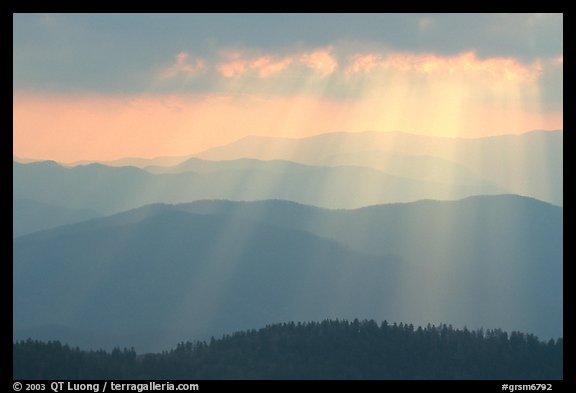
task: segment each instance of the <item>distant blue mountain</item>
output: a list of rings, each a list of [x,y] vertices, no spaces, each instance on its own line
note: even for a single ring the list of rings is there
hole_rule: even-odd
[[[453,138],[424,136],[400,132],[335,132],[304,138],[290,138],[249,136],[230,144],[209,149],[194,156],[209,160],[233,160],[243,158],[251,158],[265,160],[287,160],[312,165],[351,165],[369,167],[400,176],[435,181],[448,178],[458,184],[467,170],[473,176],[495,184],[508,192],[532,197],[562,206],[563,202],[563,130],[551,131],[534,131],[516,135],[507,135],[478,138]]]
[[[421,304],[423,298],[435,307],[421,307],[418,324],[427,320],[446,321],[472,326],[487,326],[489,320],[500,320],[495,326],[532,331],[544,337],[561,335],[562,326],[563,209],[534,199],[512,195],[472,197],[452,202],[432,201],[372,206],[354,210],[334,210],[318,209],[283,201],[266,201],[251,203],[236,203],[224,201],[203,201],[170,207],[190,212],[208,214],[223,214],[236,220],[259,220],[268,224],[301,230],[337,241],[353,250],[372,255],[399,255],[407,268],[399,278],[407,289],[403,298],[407,304]],[[399,314],[398,319],[412,320],[413,307],[407,306],[408,314]],[[546,322],[533,312],[537,308],[548,315]]]
[[[322,161],[321,166],[334,167],[351,167],[367,169],[371,168],[396,177],[457,186],[482,186],[495,189],[495,185],[490,183],[463,167],[448,161],[428,156],[414,156],[395,154],[379,151],[364,151],[359,153],[344,155],[331,156]],[[196,158],[190,158],[180,164],[172,166],[147,166],[142,168],[151,173],[181,173],[185,172],[212,173],[225,170],[257,170],[280,171],[284,172],[295,169],[304,169],[311,166],[285,160],[264,160],[248,158],[214,161]]]
[[[394,257],[376,258],[352,252],[337,243],[304,232],[248,222],[232,222],[224,216],[197,215],[166,210],[152,210],[138,221],[110,225],[104,220],[58,228],[14,239],[14,325],[16,337],[31,335],[48,338],[52,334],[63,340],[89,346],[133,345],[142,350],[157,350],[186,338],[216,335],[235,329],[264,325],[272,321],[290,319],[306,320],[318,317],[349,316],[373,312],[392,300],[393,278],[399,262]],[[375,302],[370,299],[376,293],[383,295],[381,301]],[[364,277],[372,277],[372,282],[361,282]],[[114,336],[118,341],[100,341]]]
[[[98,217],[100,214],[94,210],[86,209],[72,209],[60,206],[50,205],[27,199],[15,199],[13,202],[13,237],[24,235],[40,230],[48,229],[62,225],[80,222],[92,218]]]
[[[63,167],[54,162],[38,162],[27,164],[13,163],[13,199],[32,199],[42,203],[74,209],[91,209],[99,212],[113,213],[153,203],[181,203],[204,199],[221,199],[246,200],[283,199],[311,205],[334,208],[353,208],[382,203],[415,201],[421,199],[456,199],[473,195],[503,193],[502,189],[489,183],[479,182],[475,184],[439,183],[393,176],[372,168],[354,167],[321,167],[278,161],[239,160],[234,162],[200,162],[196,160],[185,163],[195,168],[204,167],[204,170],[173,173],[153,174],[135,167],[111,167],[99,164],[70,167]]]
[[[562,336],[562,260],[563,256],[562,209],[530,198],[506,195],[469,198],[453,202],[424,201],[412,203],[374,206],[355,210],[327,210],[284,201],[242,202],[204,201],[181,205],[152,205],[107,217],[39,232],[14,239],[14,338],[58,339],[82,346],[111,348],[115,345],[133,345],[140,351],[165,349],[180,340],[193,339],[290,320],[306,321],[327,318],[368,318],[404,321],[420,324],[445,322],[461,326],[527,331],[545,338]]]

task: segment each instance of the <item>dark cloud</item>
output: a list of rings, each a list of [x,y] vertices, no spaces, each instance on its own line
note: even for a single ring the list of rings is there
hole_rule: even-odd
[[[557,56],[563,52],[563,16],[556,14],[289,14],[76,14],[54,15],[16,14],[14,18],[13,88],[68,89],[111,91],[131,91],[150,90],[152,72],[172,63],[176,54],[183,50],[190,55],[214,60],[223,49],[238,48],[281,54],[299,50],[335,45],[350,51],[377,48],[383,50],[418,52],[430,52],[449,55],[474,50],[480,58],[495,56],[511,56],[526,64],[541,58]],[[345,55],[342,48],[338,55]]]

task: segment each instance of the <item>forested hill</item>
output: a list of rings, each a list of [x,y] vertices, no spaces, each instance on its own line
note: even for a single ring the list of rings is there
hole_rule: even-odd
[[[268,326],[262,329],[239,332],[206,342],[182,343],[172,350],[158,354],[137,355],[133,350],[89,351],[71,348],[58,342],[21,341],[13,344],[14,379],[508,379],[562,379],[563,359],[563,339],[542,342],[534,335],[515,332],[509,334],[500,330],[475,331],[455,329],[450,326],[429,326],[422,328],[407,324],[378,324],[372,320],[347,322],[343,321],[326,320],[319,323],[287,323]]]

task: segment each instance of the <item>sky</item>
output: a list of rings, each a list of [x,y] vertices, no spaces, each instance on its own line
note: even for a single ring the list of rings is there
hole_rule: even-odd
[[[521,133],[536,129],[563,129],[563,15],[557,14],[13,14],[13,154],[19,157],[70,162],[85,160],[111,160],[124,157],[186,156],[251,135],[302,137],[328,132],[397,131],[444,137],[475,137]]]

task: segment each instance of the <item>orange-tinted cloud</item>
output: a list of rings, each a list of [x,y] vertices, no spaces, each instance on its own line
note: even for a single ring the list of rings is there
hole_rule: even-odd
[[[332,47],[314,49],[308,52],[283,55],[263,54],[255,55],[245,51],[235,50],[226,52],[222,55],[226,60],[216,62],[211,66],[203,59],[196,59],[192,63],[187,52],[180,52],[176,57],[176,62],[164,70],[162,75],[169,78],[178,75],[196,75],[211,68],[219,75],[227,79],[238,78],[248,75],[266,79],[273,76],[279,76],[291,67],[299,65],[304,66],[296,72],[303,72],[307,69],[323,78],[330,75],[338,78],[351,77],[355,75],[376,76],[383,73],[390,75],[397,73],[419,77],[442,78],[446,77],[483,79],[485,81],[500,82],[505,81],[529,82],[538,78],[542,71],[542,61],[538,60],[532,64],[526,65],[511,57],[496,57],[480,59],[471,51],[451,56],[445,56],[429,53],[359,53],[349,56],[340,69]],[[561,55],[551,60],[556,64],[563,64],[563,56]]]
[[[224,54],[227,60],[216,65],[216,70],[223,76],[227,78],[241,77],[251,71],[261,78],[267,78],[279,74],[290,66],[300,64],[306,67],[322,77],[328,76],[334,72],[338,65],[337,60],[331,54],[333,48],[324,48],[305,53],[281,56],[266,55],[254,56],[238,51],[231,51]]]
[[[289,57],[279,60],[275,60],[268,56],[264,56],[256,59],[250,64],[251,68],[257,69],[260,77],[265,78],[277,74],[282,71],[286,69],[289,65],[293,63],[293,59]]]
[[[336,70],[338,66],[338,62],[332,55],[332,48],[325,48],[323,49],[318,49],[314,51],[304,54],[299,57],[299,61],[308,67],[316,71],[319,75],[323,77],[327,76],[331,74]]]
[[[435,76],[450,75],[469,76],[496,79],[527,81],[535,79],[540,71],[538,63],[528,66],[522,64],[515,59],[507,57],[499,57],[483,59],[478,59],[475,53],[471,51],[454,56],[442,56],[434,54],[409,54],[397,53],[386,56],[372,53],[356,55],[351,58],[346,70],[347,74],[374,72],[379,70]]]
[[[250,70],[254,70],[259,77],[266,78],[279,73],[288,67],[293,62],[292,58],[288,57],[278,60],[275,59],[271,56],[262,56],[247,60],[239,56],[236,56],[237,58],[217,65],[217,71],[223,76],[227,78],[240,77]]]
[[[230,78],[244,74],[246,68],[247,62],[243,60],[235,60],[230,62],[219,64],[216,69],[225,77]]]
[[[206,62],[202,59],[195,59],[194,64],[189,63],[189,54],[183,51],[182,51],[177,54],[176,58],[176,62],[172,65],[163,70],[162,75],[165,78],[171,78],[175,76],[180,75],[192,76],[197,74],[206,69]]]
[[[381,63],[381,56],[374,54],[358,55],[358,54],[351,57],[348,65],[345,71],[347,75],[348,74],[363,72],[368,72]]]

